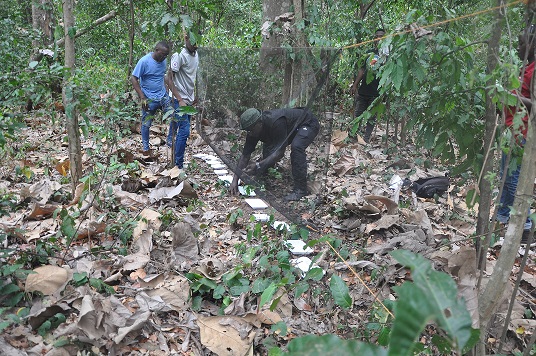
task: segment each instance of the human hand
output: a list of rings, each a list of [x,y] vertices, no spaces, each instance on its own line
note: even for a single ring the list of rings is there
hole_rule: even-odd
[[[238,195],[239,192],[238,187],[238,182],[236,182],[236,183],[232,182],[228,189],[230,194],[233,195]]]
[[[147,99],[142,99],[140,102],[142,110],[147,111],[148,111],[148,103]]]
[[[255,175],[258,171],[258,162],[250,162],[243,170],[243,172],[249,175]]]

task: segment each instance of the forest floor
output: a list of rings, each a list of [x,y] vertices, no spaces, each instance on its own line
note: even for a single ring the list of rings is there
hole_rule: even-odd
[[[397,293],[393,289],[412,277],[388,252],[402,248],[428,257],[435,269],[446,272],[458,282],[476,274],[473,242],[477,211],[464,204],[471,182],[460,176],[453,176],[447,193],[430,199],[420,198],[396,182],[443,175],[449,168],[433,165],[434,161],[410,145],[381,141],[386,133],[379,124],[370,144],[349,137],[345,131],[335,130],[312,149],[325,154],[309,153],[310,195],[298,202],[286,203],[281,200],[291,185],[288,154],[268,176],[254,183],[257,195],[268,207],[255,209],[246,203],[251,186],[244,186],[244,195],[230,196],[225,182],[232,173],[226,164],[237,156],[236,146],[222,138],[230,133],[203,125],[203,135],[193,126],[186,153],[187,167],[184,172],[169,168],[170,149],[165,146],[166,125],[152,125],[152,155],[141,154],[139,131],[117,142],[111,136],[97,140],[82,137],[84,181],[73,195],[69,178],[68,149],[63,128],[46,117],[30,119],[13,144],[12,158],[1,165],[0,190],[5,197],[0,224],[4,235],[2,265],[36,271],[16,283],[25,295],[13,308],[0,309],[1,320],[0,355],[67,355],[86,354],[146,355],[192,354],[197,355],[266,355],[272,347],[285,347],[290,340],[309,334],[332,334],[383,345],[393,319],[379,301],[396,300]],[[511,275],[511,287],[522,272],[502,353],[523,352],[536,328],[536,267],[534,249],[530,251],[524,271],[519,270],[524,251],[521,247]],[[505,302],[494,321],[488,340],[490,350],[497,350],[513,286],[505,291]],[[433,340],[438,331],[430,324],[418,339],[424,354],[442,354]],[[459,289],[473,318],[477,310],[475,286]],[[345,308],[332,285],[337,275],[348,288],[351,304]],[[487,251],[487,268],[491,270],[500,252],[500,243]],[[308,243],[308,249],[286,245],[285,240],[300,240]]]

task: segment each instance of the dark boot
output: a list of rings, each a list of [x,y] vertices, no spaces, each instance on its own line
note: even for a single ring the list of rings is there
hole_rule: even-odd
[[[521,241],[521,245],[524,246],[528,245],[530,242],[530,247],[535,246],[536,241],[534,239],[536,236],[533,235],[530,239],[532,231],[531,229],[524,229],[523,232]]]
[[[297,201],[301,199],[303,197],[307,195],[308,195],[306,190],[300,189],[296,189],[296,187],[293,191],[286,196],[284,198],[285,201]]]
[[[369,143],[370,141],[371,136],[375,126],[375,123],[373,122],[367,122],[366,126],[364,131],[363,138],[366,143]]]

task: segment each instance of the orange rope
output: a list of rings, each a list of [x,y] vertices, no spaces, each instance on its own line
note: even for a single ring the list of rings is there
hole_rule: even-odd
[[[330,243],[326,241],[326,242],[329,246],[335,253],[346,265],[350,270],[355,277],[357,277],[360,282],[368,291],[381,306],[385,309],[390,316],[394,318],[394,316],[392,313],[383,303],[371,289],[367,286],[365,282],[357,273],[347,262],[339,253]]]
[[[485,13],[504,8],[521,3],[521,2],[526,3],[527,0],[514,0],[512,2],[494,7],[464,15],[454,18],[434,23],[428,25],[420,26],[420,28],[424,29],[438,26],[455,21],[463,19],[480,15]],[[377,38],[346,46],[342,47],[342,49],[347,49],[361,46],[362,45],[381,40],[386,38],[408,33],[412,32],[411,28],[408,30],[402,31],[387,35]]]

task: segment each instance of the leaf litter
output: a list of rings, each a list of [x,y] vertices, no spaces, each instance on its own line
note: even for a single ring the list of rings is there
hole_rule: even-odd
[[[343,261],[327,247],[316,244],[312,255],[308,246],[308,258],[296,253],[295,260],[307,258],[301,277],[307,279],[315,268],[321,272],[308,282],[313,287],[297,296],[280,287],[261,305],[261,298],[246,291],[230,298],[226,307],[208,296],[200,301],[192,297],[190,273],[217,284],[243,262],[237,251],[247,239],[247,228],[253,224],[249,217],[256,211],[240,197],[229,196],[210,163],[218,159],[196,130],[192,130],[186,157],[191,163],[186,176],[175,169],[167,169],[171,154],[164,145],[165,125],[153,125],[153,145],[159,145],[148,158],[137,151],[139,138],[136,134],[118,143],[114,150],[125,163],[140,162],[140,172],[136,177],[125,171],[121,181],[103,181],[99,186],[89,187],[84,183],[78,184],[74,197],[70,197],[70,184],[65,180],[69,167],[65,146],[56,147],[49,142],[60,142],[60,133],[54,129],[44,143],[38,127],[22,130],[23,142],[31,142],[35,150],[27,152],[24,160],[11,162],[2,168],[1,190],[19,198],[19,209],[1,218],[0,227],[8,237],[5,247],[15,249],[4,262],[13,263],[17,251],[36,251],[37,243],[56,236],[68,218],[58,212],[64,210],[74,217],[71,244],[62,238],[56,242],[58,249],[34,268],[22,288],[32,295],[27,323],[5,329],[2,336],[9,346],[25,350],[29,354],[76,354],[83,347],[95,353],[161,355],[190,353],[228,355],[265,354],[270,346],[284,345],[290,340],[301,335],[333,333],[347,338],[368,325],[375,299],[356,278],[356,272],[379,299],[394,299],[393,287],[409,277],[387,253],[395,249],[407,249],[424,255],[454,277],[472,315],[478,311],[475,262],[470,237],[474,230],[474,213],[465,206],[463,189],[452,190],[435,200],[417,198],[414,193],[390,187],[387,178],[416,179],[442,173],[415,166],[415,152],[408,149],[391,156],[380,146],[367,146],[360,138],[352,141],[344,131],[334,131],[330,145],[330,167],[324,185],[312,187],[325,201],[313,209],[300,201],[304,219],[314,225],[317,235],[332,235],[341,241],[340,251],[346,251]],[[534,332],[534,320],[523,317],[525,305],[534,310],[534,259],[533,255],[523,274],[523,281],[509,327],[512,332],[506,351],[512,351]],[[136,221],[126,253],[120,253],[118,239],[123,230],[110,230],[112,214],[106,209],[121,207],[124,221]],[[326,293],[330,288],[348,288],[350,309],[340,309]],[[37,333],[40,325],[59,313],[67,318],[44,338]],[[275,231],[266,220],[262,232],[271,240],[283,240],[290,232],[286,229]],[[88,173],[110,147],[103,145],[93,158],[85,155],[84,168]],[[249,266],[241,271],[250,281],[260,277],[257,261],[253,255]],[[33,177],[30,183],[16,174],[16,167],[29,167]],[[177,215],[179,221],[161,228],[170,209]],[[96,283],[76,284],[76,277],[103,281],[106,287]],[[268,208],[279,223],[292,224],[272,208]],[[243,211],[236,224],[229,224],[229,213]],[[492,264],[500,250],[491,249],[488,258],[488,267]],[[52,169],[38,163],[45,154]],[[218,130],[208,130],[208,137],[220,137]],[[501,327],[491,332],[499,339]],[[311,162],[311,171],[322,171]],[[84,147],[93,147],[92,142],[83,142]],[[21,335],[27,335],[26,341],[21,343]],[[369,341],[375,342],[378,335],[373,335]],[[103,291],[112,287],[114,294]]]

